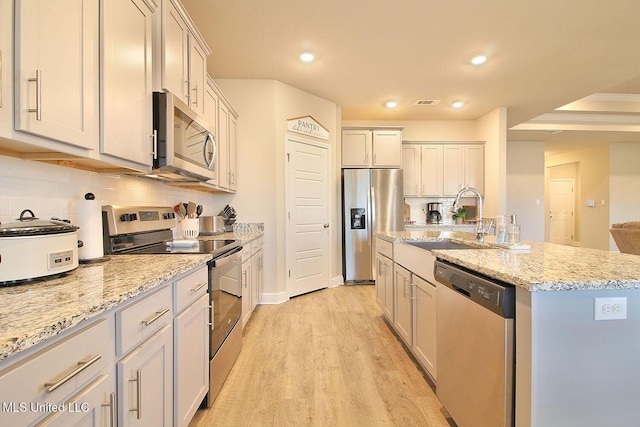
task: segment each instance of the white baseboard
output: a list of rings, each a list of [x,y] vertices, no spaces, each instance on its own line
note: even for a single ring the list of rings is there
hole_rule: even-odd
[[[264,292],[260,299],[259,304],[280,304],[288,301],[289,299],[288,293],[285,291],[280,292]]]
[[[344,285],[344,280],[342,275],[339,275],[332,278],[330,284],[329,283],[329,288],[333,288],[339,286]]]

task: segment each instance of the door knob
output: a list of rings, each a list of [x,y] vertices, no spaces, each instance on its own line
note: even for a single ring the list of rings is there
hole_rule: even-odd
[[[326,222],[324,225],[324,228],[328,228],[329,226],[328,222],[327,224]]]

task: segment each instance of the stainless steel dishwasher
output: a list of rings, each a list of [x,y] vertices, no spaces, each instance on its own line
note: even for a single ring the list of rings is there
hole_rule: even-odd
[[[513,286],[493,281],[441,260],[437,260],[434,269],[435,278],[439,283],[436,292],[437,327],[436,338],[437,381],[436,395],[459,427],[510,427],[514,425],[514,396],[515,338],[514,334],[515,292]]]

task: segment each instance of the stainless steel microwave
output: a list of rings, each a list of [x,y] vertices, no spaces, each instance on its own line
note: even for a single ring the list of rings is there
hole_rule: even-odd
[[[153,169],[153,174],[165,180],[176,182],[199,182],[211,180],[216,178],[216,139],[208,123],[180,99],[171,93],[165,92],[153,92],[153,123],[155,138]]]

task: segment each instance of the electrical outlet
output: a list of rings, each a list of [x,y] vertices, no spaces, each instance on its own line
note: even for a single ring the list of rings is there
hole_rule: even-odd
[[[627,319],[627,297],[614,297],[612,298],[594,298],[594,320],[618,320]]]

